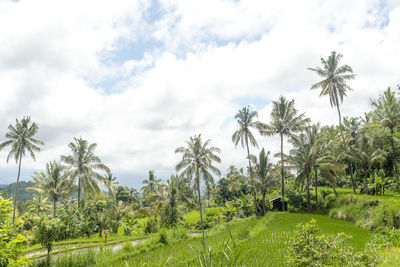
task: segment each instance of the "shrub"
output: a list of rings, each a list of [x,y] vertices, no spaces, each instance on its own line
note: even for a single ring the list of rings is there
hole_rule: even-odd
[[[369,251],[366,253],[356,253],[353,249],[347,242],[350,237],[349,237],[342,233],[334,235],[318,235],[319,230],[317,226],[316,222],[313,218],[308,224],[298,224],[294,235],[291,241],[287,263],[291,266],[324,266],[328,265],[343,266],[359,266],[368,265],[376,263],[376,253]]]
[[[158,230],[158,224],[156,218],[149,218],[149,220],[145,223],[145,227],[144,231],[146,235],[147,234],[156,233]]]
[[[35,231],[35,235],[36,241],[40,243],[42,247],[47,249],[47,256],[49,257],[53,244],[57,239],[58,233],[58,223],[56,219],[48,220],[46,220],[42,218],[42,219],[39,223]]]
[[[165,229],[162,229],[159,234],[159,243],[167,245],[168,244],[168,240],[167,233]]]

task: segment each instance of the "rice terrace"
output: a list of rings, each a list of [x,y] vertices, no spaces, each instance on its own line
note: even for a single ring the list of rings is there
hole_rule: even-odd
[[[170,0],[98,1],[2,0],[0,4],[0,212],[0,266],[58,266],[63,267],[122,266],[400,266],[400,1],[324,1]]]

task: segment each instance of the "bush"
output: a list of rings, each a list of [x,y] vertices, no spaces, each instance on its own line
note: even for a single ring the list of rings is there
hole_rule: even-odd
[[[49,257],[53,244],[57,239],[58,235],[58,221],[55,219],[50,220],[46,220],[42,218],[42,219],[37,226],[36,230],[35,231],[35,235],[36,241],[40,243],[42,247],[47,249],[47,256]]]
[[[165,229],[162,229],[159,234],[159,243],[167,245],[168,244],[168,240],[167,233]]]
[[[376,263],[377,259],[376,252],[370,251],[359,253],[354,252],[353,248],[348,243],[349,237],[342,233],[334,235],[319,235],[319,231],[316,222],[313,218],[308,224],[298,224],[294,235],[291,241],[287,262],[291,266],[324,266],[328,265],[343,266],[368,266]]]
[[[158,224],[156,218],[149,218],[149,220],[145,223],[145,227],[144,231],[146,235],[147,234],[156,233],[158,230]]]

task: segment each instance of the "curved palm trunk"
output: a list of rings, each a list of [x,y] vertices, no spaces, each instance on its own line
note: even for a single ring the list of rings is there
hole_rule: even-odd
[[[281,144],[281,171],[282,187],[281,191],[282,195],[282,200],[285,201],[285,197],[284,180],[284,171],[283,154],[283,134],[280,134]],[[282,211],[285,211],[285,206],[283,202],[282,205]]]
[[[171,203],[170,207],[171,205],[171,225],[173,228],[174,216],[174,205]]]
[[[306,185],[307,201],[307,212],[310,212],[311,210],[310,191],[310,187],[309,189],[310,184],[310,180],[309,171],[310,170],[306,169]]]
[[[319,209],[318,198],[318,185],[317,187],[318,181],[318,168],[316,167],[314,167],[315,175],[315,192],[316,204],[316,208]]]
[[[18,171],[16,187],[16,190],[14,198],[14,202],[13,217],[13,226],[15,223],[16,206],[18,194],[18,189],[20,176],[21,164],[22,158],[22,154],[20,154],[19,160]]]
[[[344,147],[345,152],[347,153],[347,147],[344,136],[342,129],[341,114],[338,102],[336,106],[337,108],[339,119],[339,129],[341,134]],[[349,169],[351,180],[353,192],[353,194],[357,194],[356,193],[355,185],[353,177],[353,170],[352,165],[350,161],[348,159]]]
[[[248,136],[246,132],[245,137],[246,145],[248,157],[249,166],[250,178],[250,180],[253,174],[250,158],[250,155],[248,141]],[[254,207],[255,215],[258,215],[257,210],[257,201],[255,188],[253,188],[252,191],[253,191]]]

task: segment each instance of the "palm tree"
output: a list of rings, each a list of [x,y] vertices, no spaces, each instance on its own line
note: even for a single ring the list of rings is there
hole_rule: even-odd
[[[311,211],[310,190],[310,174],[313,166],[314,166],[317,159],[316,157],[315,150],[317,140],[317,136],[316,127],[309,127],[303,132],[297,136],[292,136],[289,140],[293,147],[294,148],[290,150],[290,154],[288,158],[288,161],[295,165],[299,171],[297,179],[301,180],[305,178],[306,182],[307,206],[307,211],[310,212]]]
[[[149,178],[144,180],[142,183],[145,185],[141,188],[144,196],[153,194],[161,190],[161,179],[157,179],[157,178],[154,174],[154,170],[150,170],[149,173]]]
[[[34,187],[27,188],[27,190],[35,192],[49,196],[53,203],[53,213],[54,219],[56,216],[56,204],[60,197],[64,197],[74,190],[74,186],[71,178],[63,174],[64,167],[55,161],[46,164],[47,176],[44,172],[38,173],[36,172],[32,178],[35,183]]]
[[[112,207],[112,211],[116,222],[113,226],[113,232],[118,233],[119,224],[122,217],[125,213],[128,207],[124,202],[120,200],[119,202],[115,201]]]
[[[396,157],[394,141],[394,130],[400,126],[400,101],[395,97],[395,93],[389,88],[375,100],[371,99],[370,100],[371,105],[375,108],[373,112],[373,118],[379,122],[383,127],[389,128],[390,132],[392,153],[393,163],[395,170],[396,177],[398,177],[397,161]]]
[[[166,203],[168,204],[171,209],[171,213],[170,224],[172,228],[174,226],[174,222],[176,222],[175,214],[175,209],[181,196],[179,191],[180,187],[181,179],[176,175],[171,175],[171,178],[167,180],[164,190],[158,191],[160,192],[155,192],[151,197],[151,198],[156,200],[156,202],[155,206],[157,210]]]
[[[13,157],[18,165],[18,172],[17,176],[16,189],[14,198],[13,221],[13,225],[15,222],[15,216],[16,206],[18,195],[18,187],[19,183],[21,166],[22,158],[26,152],[29,152],[32,158],[36,160],[35,152],[40,152],[40,148],[39,145],[44,145],[44,142],[39,140],[34,137],[37,133],[39,129],[35,122],[30,123],[30,116],[24,117],[20,122],[17,118],[15,126],[11,125],[11,123],[8,127],[9,131],[5,136],[8,140],[0,144],[0,150],[8,146],[11,146],[11,149],[7,157],[7,163]]]
[[[271,136],[277,134],[280,136],[281,148],[280,154],[281,158],[281,177],[282,187],[281,191],[283,200],[285,196],[284,173],[283,146],[283,137],[286,136],[288,137],[295,133],[302,131],[310,121],[308,118],[305,118],[304,113],[299,115],[298,115],[297,111],[294,106],[294,100],[288,100],[284,97],[280,95],[278,101],[272,101],[273,107],[271,114],[271,118],[272,120],[270,124],[258,123],[258,128],[261,135],[266,135]]]
[[[353,90],[347,84],[346,82],[355,78],[355,75],[351,67],[347,65],[340,66],[339,63],[340,59],[344,56],[333,51],[327,60],[321,58],[321,62],[323,66],[323,68],[318,67],[314,68],[307,68],[317,73],[323,80],[312,85],[311,90],[321,88],[320,96],[329,96],[331,106],[337,108],[338,115],[339,119],[339,127],[343,142],[344,150],[347,151],[347,147],[345,142],[345,138],[343,132],[341,118],[340,105],[343,101],[343,99],[347,92]],[[353,172],[351,163],[349,161],[349,168],[353,190],[353,193],[356,194],[354,181],[353,176]]]
[[[264,147],[259,154],[258,161],[255,156],[252,156],[252,160],[254,165],[255,165],[255,172],[254,170],[255,178],[255,186],[261,191],[262,197],[262,207],[263,217],[266,213],[265,196],[266,196],[267,190],[271,188],[273,181],[271,173],[273,166],[274,165],[270,162],[269,157],[270,152],[265,153]]]
[[[109,172],[103,177],[103,181],[104,187],[108,189],[108,195],[112,197],[114,200],[115,196],[115,186],[119,183],[115,180],[117,180],[117,178],[113,176],[111,172]]]
[[[248,107],[243,107],[235,116],[240,128],[232,134],[232,140],[236,147],[240,141],[242,147],[246,146],[247,151],[247,155],[249,167],[250,181],[253,174],[250,157],[249,144],[258,148],[258,145],[250,129],[251,128],[257,128],[257,122],[252,122],[259,114],[255,111],[250,111]],[[257,215],[257,202],[255,189],[253,187],[254,209]]]
[[[66,169],[69,176],[73,178],[73,182],[78,181],[78,208],[80,208],[81,193],[85,194],[99,192],[99,188],[97,182],[102,180],[102,176],[95,170],[101,170],[106,172],[110,172],[109,168],[101,162],[100,158],[94,154],[97,144],[95,143],[89,144],[88,140],[84,140],[81,138],[74,138],[74,142],[69,143],[69,147],[71,150],[72,154],[68,156],[61,156],[61,161],[67,164]]]
[[[51,209],[51,205],[47,197],[46,197],[42,194],[38,193],[33,196],[32,200],[28,200],[26,204],[27,204],[28,209],[33,212],[37,212],[39,214],[44,211],[47,211]]]
[[[220,153],[220,149],[216,147],[209,147],[211,140],[209,139],[203,143],[200,135],[196,135],[190,138],[186,143],[187,147],[178,147],[175,151],[175,153],[181,153],[182,157],[181,161],[177,164],[176,168],[177,172],[182,170],[181,177],[187,176],[190,180],[194,178],[194,185],[197,190],[198,194],[199,209],[200,213],[201,228],[203,229],[201,194],[200,189],[201,185],[201,179],[208,182],[213,181],[212,173],[220,175],[219,169],[214,166],[213,162],[221,163],[220,159],[215,153]]]

